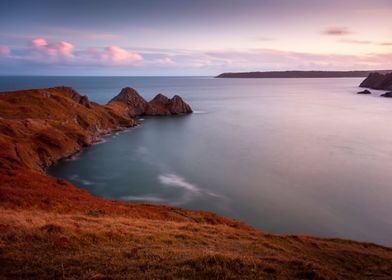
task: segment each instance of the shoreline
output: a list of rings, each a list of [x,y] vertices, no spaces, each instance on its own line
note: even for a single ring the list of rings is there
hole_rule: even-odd
[[[325,238],[303,235],[265,233],[241,222],[209,212],[191,210],[167,205],[136,202],[128,202],[99,198],[65,180],[48,175],[43,167],[55,164],[66,155],[72,156],[91,146],[97,138],[135,127],[135,116],[142,111],[156,114],[168,115],[169,109],[177,113],[179,109],[190,112],[189,104],[179,103],[180,98],[172,97],[176,104],[168,103],[163,95],[157,96],[151,106],[128,88],[112,104],[102,105],[92,102],[68,88],[54,88],[19,91],[11,93],[0,93],[0,199],[0,259],[4,264],[0,270],[0,276],[7,278],[32,278],[49,279],[65,277],[76,279],[91,278],[95,275],[120,279],[126,274],[140,279],[149,278],[239,278],[243,279],[266,278],[301,279],[308,276],[313,278],[368,279],[362,275],[381,275],[387,277],[392,273],[392,248],[371,243],[335,238]],[[119,130],[125,124],[129,124],[127,128]]]

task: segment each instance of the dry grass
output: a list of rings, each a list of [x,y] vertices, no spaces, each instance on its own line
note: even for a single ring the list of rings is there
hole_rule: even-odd
[[[6,279],[126,279],[190,279],[339,279],[392,279],[392,250],[377,245],[336,239],[332,240],[303,236],[294,236],[265,234],[247,227],[241,228],[220,224],[214,225],[189,221],[165,221],[121,216],[103,215],[97,217],[78,213],[64,214],[39,210],[6,209],[1,210],[0,257],[0,276]]]

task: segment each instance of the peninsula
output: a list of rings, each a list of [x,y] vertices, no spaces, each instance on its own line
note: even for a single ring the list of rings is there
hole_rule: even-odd
[[[63,158],[68,157],[99,140],[103,135],[137,125],[136,116],[145,115],[191,114],[192,108],[178,96],[169,99],[160,93],[149,103],[132,88],[125,88],[106,105],[97,104],[68,86],[0,93],[0,279],[124,279],[130,277],[137,279],[315,279],[387,279],[392,277],[392,249],[374,244],[333,238],[323,238],[300,235],[283,235],[264,233],[238,221],[207,212],[187,210],[170,206],[121,202],[98,198],[65,180],[48,176],[44,170]]]
[[[373,72],[377,72],[381,74],[391,72],[392,70],[387,70],[371,71],[365,70],[367,71],[279,71],[257,72],[251,72],[223,73],[215,77],[218,78],[336,78],[359,77],[365,77]]]

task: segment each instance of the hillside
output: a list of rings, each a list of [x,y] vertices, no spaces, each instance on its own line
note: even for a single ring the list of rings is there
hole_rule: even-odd
[[[0,279],[202,279],[392,279],[392,249],[374,244],[340,239],[330,239],[299,235],[281,235],[265,233],[232,219],[201,211],[193,211],[169,206],[121,202],[98,198],[64,180],[51,177],[45,173],[45,168],[97,141],[105,134],[137,125],[134,117],[138,115],[164,115],[189,113],[193,110],[178,95],[170,99],[162,95],[158,95],[148,103],[133,89],[125,88],[106,105],[96,104],[67,86],[55,88],[27,90],[0,94]]]

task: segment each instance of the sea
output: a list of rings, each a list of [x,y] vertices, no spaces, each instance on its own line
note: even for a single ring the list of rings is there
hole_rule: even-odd
[[[97,196],[122,201],[171,205],[191,209],[209,211],[242,221],[265,232],[285,234],[300,234],[352,239],[392,246],[392,99],[379,97],[382,91],[372,91],[372,95],[357,95],[362,78],[220,79],[208,77],[20,77],[0,77],[0,91],[70,85],[93,101],[104,104],[127,86],[133,87],[148,101],[160,92],[168,96],[179,95],[193,108],[194,114],[166,117],[139,117],[140,126],[109,135],[96,144],[50,168],[47,172],[52,176],[64,178]]]

